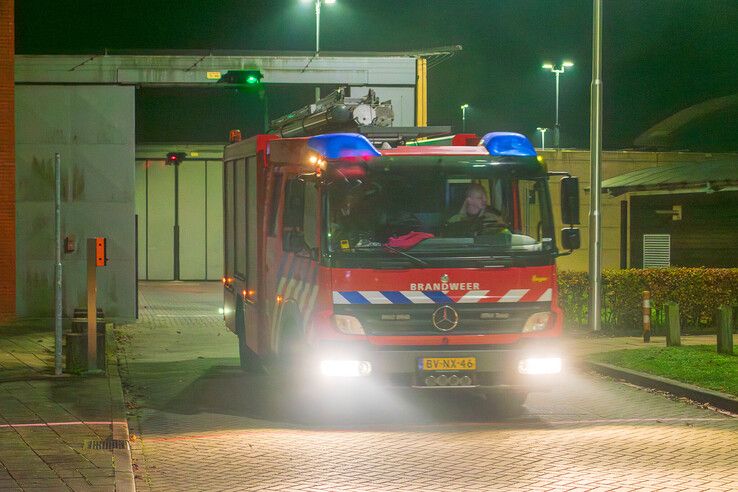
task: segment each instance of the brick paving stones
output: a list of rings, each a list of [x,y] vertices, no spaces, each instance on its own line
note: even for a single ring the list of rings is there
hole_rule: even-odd
[[[403,490],[736,490],[738,479],[738,419],[683,401],[590,374],[569,373],[553,391],[529,396],[526,415],[516,420],[498,421],[481,411],[475,398],[468,396],[407,393],[371,388],[352,393],[335,393],[319,410],[307,411],[310,391],[277,386],[272,376],[243,374],[238,368],[236,338],[225,329],[217,312],[221,296],[219,284],[173,283],[144,283],[141,289],[142,322],[119,329],[131,428],[138,438],[132,443],[138,490],[251,490],[378,491]]]
[[[46,490],[103,491],[132,490],[129,450],[108,450],[86,449],[85,442],[127,437],[127,428],[124,418],[122,393],[117,375],[109,377],[52,377],[53,363],[53,332],[19,324],[3,328],[0,338],[0,491],[11,490],[37,491]]]

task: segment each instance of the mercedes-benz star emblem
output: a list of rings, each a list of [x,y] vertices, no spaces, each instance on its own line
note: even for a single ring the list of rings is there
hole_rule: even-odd
[[[445,274],[442,274],[440,278],[441,282],[446,283],[449,281],[449,275],[444,273]]]
[[[456,310],[447,305],[444,305],[435,310],[432,316],[432,322],[435,328],[441,331],[446,332],[453,330],[458,324],[459,320],[459,316]]]

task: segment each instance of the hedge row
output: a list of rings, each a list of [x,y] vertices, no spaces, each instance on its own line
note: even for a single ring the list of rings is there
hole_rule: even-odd
[[[713,326],[713,319],[716,309],[721,305],[738,306],[738,269],[696,268],[670,268],[666,269],[643,269],[603,270],[602,328],[615,332],[640,332],[642,328],[642,292],[646,290],[651,292],[652,316],[652,326],[657,333],[663,323],[663,304],[670,300],[679,304],[682,327],[692,331],[703,331]],[[564,312],[566,328],[586,327],[588,314],[589,282],[587,272],[560,271],[559,276],[559,302]]]

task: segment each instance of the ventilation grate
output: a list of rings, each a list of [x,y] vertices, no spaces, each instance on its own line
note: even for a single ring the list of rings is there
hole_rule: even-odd
[[[670,266],[670,234],[643,234],[643,268],[664,268]]]
[[[128,441],[124,440],[116,439],[108,439],[104,440],[95,440],[93,441],[89,440],[84,442],[84,449],[99,449],[103,450],[124,449],[128,449]]]

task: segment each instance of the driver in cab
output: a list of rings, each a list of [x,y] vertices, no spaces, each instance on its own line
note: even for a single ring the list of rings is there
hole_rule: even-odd
[[[489,206],[486,190],[483,186],[477,183],[473,183],[468,186],[465,195],[465,199],[459,212],[448,220],[447,227],[447,231],[470,234],[508,232],[507,225],[501,215]]]
[[[346,194],[337,200],[336,207],[332,210],[330,223],[331,241],[334,246],[340,245],[341,249],[346,249],[348,245],[353,246],[362,238],[370,236],[372,230],[370,217],[365,209],[367,204],[364,203],[363,196],[360,192],[354,191]]]

